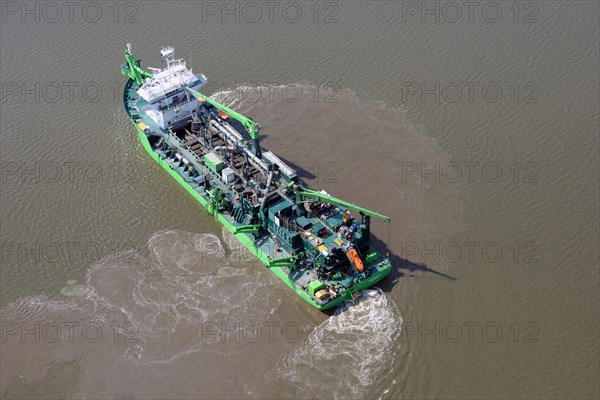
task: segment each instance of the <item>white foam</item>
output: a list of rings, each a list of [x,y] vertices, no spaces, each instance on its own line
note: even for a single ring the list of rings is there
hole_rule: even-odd
[[[361,300],[356,305],[346,304],[339,308],[334,314],[311,332],[306,340],[288,354],[270,375],[268,381],[275,382],[282,378],[299,393],[304,397],[324,397],[334,396],[335,398],[360,397],[364,396],[371,385],[383,379],[398,348],[397,338],[400,333],[402,320],[395,308],[379,289],[371,289],[364,292]]]

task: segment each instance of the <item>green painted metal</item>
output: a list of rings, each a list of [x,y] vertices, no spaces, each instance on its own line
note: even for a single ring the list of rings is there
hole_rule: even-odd
[[[195,97],[200,100],[207,102],[225,113],[240,122],[249,133],[254,142],[254,152],[259,158],[261,154],[258,138],[259,140],[259,135],[260,125],[249,118],[230,108],[188,87],[185,88]]]
[[[141,86],[146,78],[151,78],[153,75],[139,67],[138,62],[134,57],[132,53],[125,49],[124,55],[125,54],[126,63],[121,68],[121,73],[125,76],[127,76],[135,82],[139,86]]]
[[[310,294],[313,295],[319,290],[325,287],[323,283],[317,279],[311,282],[307,285],[307,288]]]
[[[317,191],[301,187],[296,189],[296,193],[304,197],[310,198],[316,200],[325,202],[333,205],[340,206],[355,210],[367,215],[382,219],[387,222],[389,222],[392,220],[388,217],[383,215],[366,209],[362,207],[358,206],[354,204],[331,196],[325,195]]]
[[[223,197],[222,192],[218,189],[213,189],[208,192],[208,193],[211,199],[206,208],[207,212],[213,215],[215,215],[221,208]]]
[[[240,226],[235,228],[235,234],[242,233],[249,233],[256,234],[258,233],[260,228],[261,228],[261,225],[246,225],[244,226]]]
[[[289,257],[280,259],[270,260],[270,261],[267,265],[268,268],[283,267],[295,267],[296,265],[294,261],[299,257],[296,256],[291,256]]]
[[[379,255],[375,252],[369,252],[365,257],[365,263],[370,264],[376,260],[378,256]]]
[[[204,160],[205,164],[214,170],[214,171],[219,172],[223,169],[224,165],[222,161],[213,153],[208,153],[204,155]]]

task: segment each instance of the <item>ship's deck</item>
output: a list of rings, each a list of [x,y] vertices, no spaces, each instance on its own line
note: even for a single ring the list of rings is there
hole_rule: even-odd
[[[206,152],[201,144],[199,139],[183,126],[174,128],[175,135],[165,135],[158,125],[142,111],[148,104],[138,96],[130,80],[124,94],[124,102],[127,112],[136,125],[144,124],[147,128],[146,134],[155,153],[176,172],[201,196],[210,204],[211,198],[198,176],[190,175],[186,166],[173,158],[173,154],[166,154],[157,144],[162,140],[170,140],[182,156],[193,162],[196,169],[210,178],[211,187],[216,187],[225,193],[232,189],[221,178],[220,174],[205,165],[202,159]],[[305,228],[301,237],[305,251],[330,255],[333,249],[343,249],[348,246],[348,241],[337,233],[337,229],[343,224],[342,215],[339,209],[331,206],[330,211],[311,217],[301,217],[296,220]],[[291,268],[284,266],[275,267],[284,273],[297,286],[298,290],[306,292],[309,283],[318,279],[327,287],[353,287],[362,279],[383,274],[379,279],[390,271],[389,261],[369,247],[368,252],[377,253],[377,258],[366,264],[364,273],[357,275],[355,270],[340,271],[335,278],[319,276],[314,266],[307,268],[299,267]],[[243,234],[252,240],[255,247],[272,260],[283,260],[293,255],[283,246],[277,242],[276,235],[272,234],[256,237],[251,234]],[[219,214],[235,228],[250,224],[249,220],[240,220],[226,211]],[[228,124],[241,135],[244,140],[249,141],[250,137],[248,133],[238,121],[228,118],[224,124]],[[217,132],[211,132],[212,148],[226,144]],[[240,174],[244,158],[232,159],[230,165]],[[329,300],[320,301],[312,296],[311,300],[320,306],[327,304]],[[252,176],[264,173],[256,168],[252,168]],[[357,231],[353,239],[358,242],[361,238]],[[269,190],[277,190],[276,186],[272,184]]]
[[[145,124],[148,128],[148,136],[157,135],[161,132],[161,128],[149,117],[141,110],[149,104],[145,100],[137,96],[136,90],[129,80],[126,88],[124,101],[127,112],[136,124]],[[270,235],[256,239],[255,243],[262,252],[274,259],[283,259],[292,256],[286,250],[277,244]],[[237,131],[241,134],[244,139],[249,140],[250,137],[248,133],[240,123],[234,120],[228,119],[228,123]],[[200,150],[200,146],[193,143],[187,143],[188,149],[196,154],[200,161],[203,154]],[[204,197],[207,197],[203,187],[190,179],[190,183],[197,192]],[[233,226],[241,226],[245,224],[239,223],[229,214],[223,212],[223,216],[228,219]],[[171,168],[175,170],[181,175],[185,177],[186,173],[185,166],[171,165]],[[229,188],[218,179],[214,179],[213,185],[217,185],[221,190],[225,191]],[[212,138],[214,146],[220,146],[225,144],[223,140],[214,135]],[[201,165],[200,166],[206,174],[215,174],[212,170]],[[237,162],[241,163],[242,159],[236,159],[233,164]],[[253,169],[252,174],[257,173],[256,169]],[[187,144],[184,140],[183,145]],[[188,141],[193,138],[187,138]]]

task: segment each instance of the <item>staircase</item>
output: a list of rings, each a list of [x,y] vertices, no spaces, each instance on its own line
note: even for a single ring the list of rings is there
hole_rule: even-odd
[[[243,222],[246,218],[245,214],[240,206],[236,206],[233,208],[232,215],[233,218],[237,223],[242,224]]]

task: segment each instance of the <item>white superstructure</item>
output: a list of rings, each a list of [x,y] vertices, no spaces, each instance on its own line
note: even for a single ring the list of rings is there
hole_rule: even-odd
[[[166,68],[149,68],[153,75],[137,90],[138,95],[148,103],[143,109],[154,122],[163,129],[175,126],[191,117],[198,110],[199,102],[184,89],[185,85],[198,91],[206,82],[206,77],[202,74],[198,76],[194,75],[191,69],[187,69],[185,60],[175,58],[173,47],[164,47],[160,50],[166,64]]]

